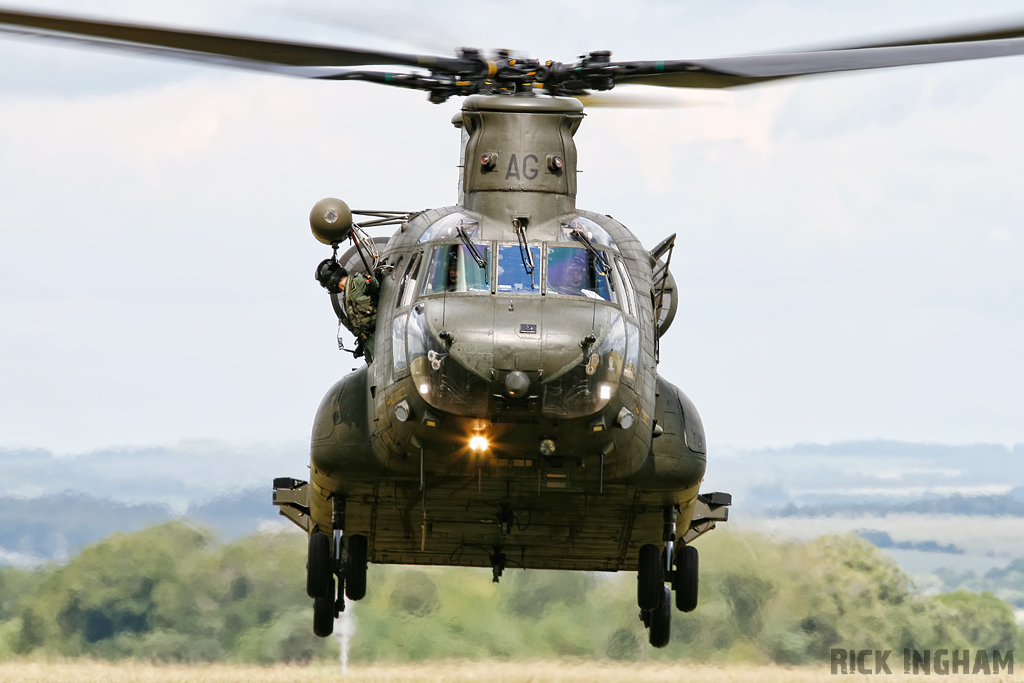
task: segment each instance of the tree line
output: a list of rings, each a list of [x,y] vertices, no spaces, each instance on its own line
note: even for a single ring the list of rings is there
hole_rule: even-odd
[[[701,553],[700,605],[692,614],[673,613],[672,643],[662,651],[649,649],[635,603],[635,574],[508,570],[500,584],[492,584],[489,570],[370,565],[367,599],[349,607],[356,626],[350,642],[351,661],[411,661],[442,658],[565,657],[803,664],[828,661],[831,649],[1013,649],[1021,637],[1010,606],[990,593],[959,591],[932,596],[916,594],[910,578],[871,544],[852,535],[823,537],[811,542],[776,542],[736,532],[719,531],[697,542]],[[255,663],[299,662],[338,657],[338,641],[313,637],[311,601],[305,595],[305,536],[297,532],[261,533],[223,544],[211,531],[178,521],[113,535],[90,546],[69,561],[32,571],[8,567],[0,569],[0,658],[42,655],[184,662],[227,661]]]

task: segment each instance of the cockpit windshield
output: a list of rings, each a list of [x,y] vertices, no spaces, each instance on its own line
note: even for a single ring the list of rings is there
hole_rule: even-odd
[[[484,266],[478,264],[469,246],[462,244],[441,244],[433,247],[422,294],[431,294],[443,292],[489,292],[489,247],[482,245],[474,245],[477,256],[482,258]]]
[[[605,229],[590,219],[579,217],[562,224],[559,236],[559,241],[566,242],[579,241],[579,238],[573,235],[574,231],[578,231],[579,235],[594,244],[617,249],[615,242]]]
[[[615,303],[616,297],[609,280],[610,272],[605,272],[604,267],[600,260],[583,248],[553,247],[548,249],[547,262],[547,288],[549,293],[583,296]]]
[[[540,294],[540,247],[533,246],[529,247],[529,256],[527,256],[525,249],[517,245],[498,245],[498,282],[497,291],[501,293]]]
[[[444,239],[458,238],[460,230],[470,239],[476,239],[479,234],[479,223],[460,213],[452,213],[438,220],[425,230],[418,240],[420,243]]]

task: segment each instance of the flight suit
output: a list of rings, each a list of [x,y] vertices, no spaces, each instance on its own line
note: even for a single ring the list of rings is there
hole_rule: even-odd
[[[371,275],[363,273],[355,273],[348,277],[345,290],[340,298],[345,315],[341,322],[357,338],[367,364],[372,362],[379,290],[379,283]]]

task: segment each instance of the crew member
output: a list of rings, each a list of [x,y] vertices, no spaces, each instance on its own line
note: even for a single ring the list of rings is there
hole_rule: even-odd
[[[342,323],[358,340],[354,356],[363,356],[368,365],[373,361],[374,338],[379,292],[379,282],[369,273],[358,273],[350,276],[345,268],[335,261],[329,259],[321,263],[317,270],[315,277],[321,285],[331,293],[338,294],[338,298],[343,314],[340,319]]]
[[[567,260],[562,263],[559,272],[553,272],[549,279],[549,286],[558,294],[583,295],[583,288],[587,285],[588,263],[586,254],[581,250],[572,250],[574,253]]]
[[[448,255],[448,263],[446,285],[446,291],[452,292],[459,291],[458,254],[458,249],[452,248]]]

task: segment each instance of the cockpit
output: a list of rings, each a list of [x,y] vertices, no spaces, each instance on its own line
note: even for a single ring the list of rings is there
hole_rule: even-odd
[[[419,289],[413,296],[426,296],[443,293],[475,293],[578,296],[617,304],[615,276],[612,263],[617,252],[614,241],[602,227],[585,218],[577,218],[561,226],[557,242],[542,244],[492,244],[479,240],[479,223],[459,213],[443,217],[424,231],[418,241],[429,245],[422,259],[424,272]],[[407,280],[418,280],[420,263],[416,260],[408,266]],[[400,305],[408,304],[409,297],[402,296]],[[624,269],[619,272],[620,281],[625,277]],[[496,276],[492,283],[492,270]]]
[[[536,400],[543,414],[566,416],[591,414],[607,403],[621,380],[630,384],[636,380],[639,344],[636,297],[624,263],[612,237],[596,222],[580,217],[564,224],[544,242],[527,242],[524,234],[510,241],[482,239],[479,223],[458,211],[433,222],[418,239],[423,248],[412,255],[401,275],[396,307],[410,310],[396,314],[392,331],[393,377],[411,373],[418,393],[431,404],[454,414],[482,415],[490,401],[502,399],[504,376],[514,369],[530,376],[530,388],[524,400]],[[555,305],[555,299],[565,300],[566,306]]]

